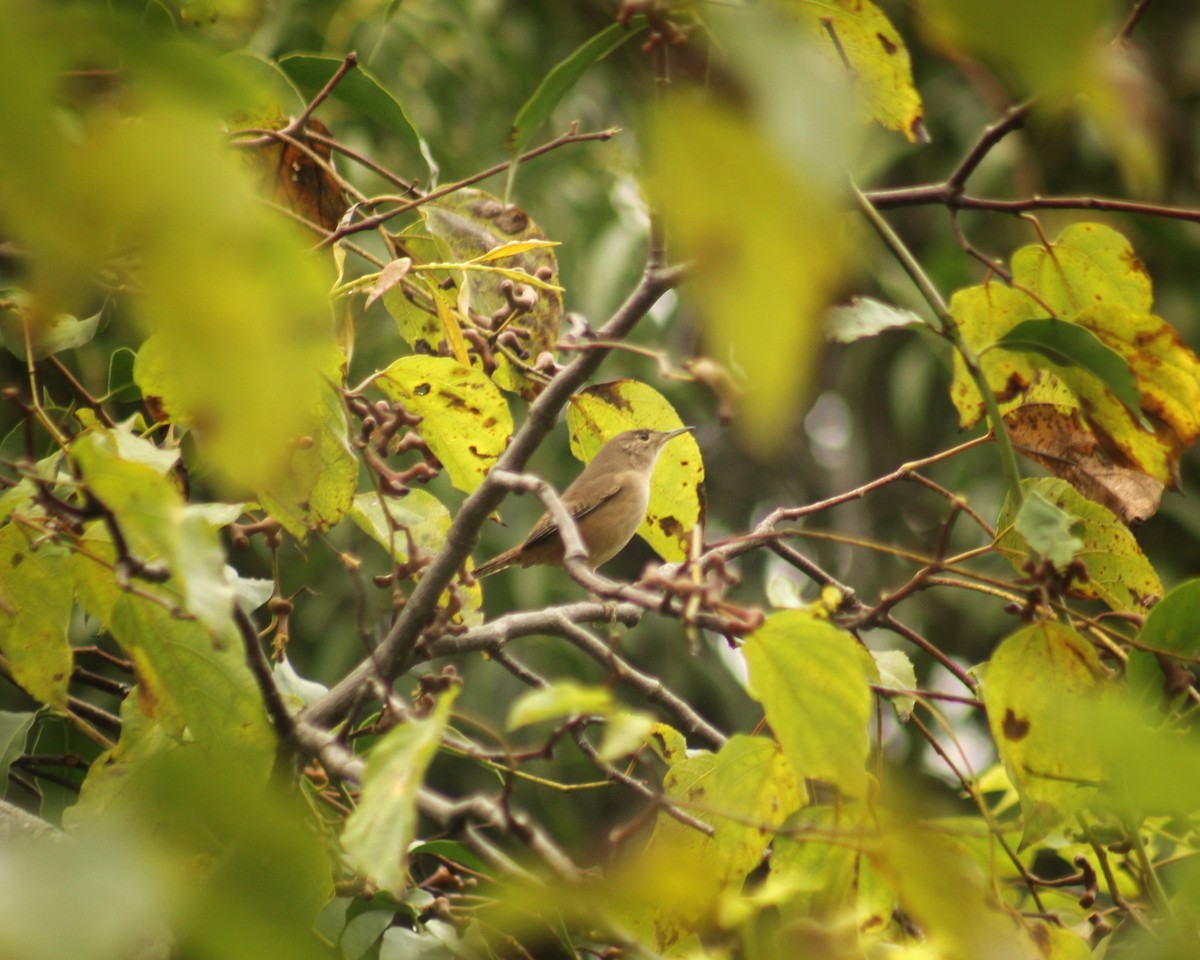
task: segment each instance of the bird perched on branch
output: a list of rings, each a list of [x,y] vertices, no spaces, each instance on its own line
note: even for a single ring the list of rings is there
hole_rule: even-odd
[[[640,429],[626,431],[610,439],[561,495],[563,505],[576,523],[588,555],[588,564],[594,568],[616,555],[630,540],[644,519],[649,500],[651,474],[662,450],[671,439],[694,429],[685,427],[667,431]],[[564,544],[555,522],[548,513],[542,515],[523,542],[477,567],[473,574],[479,578],[516,565],[524,567],[539,564],[561,565],[564,557]]]

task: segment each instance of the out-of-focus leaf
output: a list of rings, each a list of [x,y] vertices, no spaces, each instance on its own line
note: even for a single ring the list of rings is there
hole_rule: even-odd
[[[134,369],[136,353],[128,348],[121,347],[110,356],[106,399],[118,402],[125,402],[136,400],[141,394],[134,380]]]
[[[637,711],[619,710],[609,716],[604,728],[603,738],[597,752],[602,761],[612,763],[635,752],[644,746],[655,725],[655,721],[652,715]]]
[[[877,335],[887,330],[927,325],[922,318],[910,310],[899,308],[865,297],[855,297],[848,305],[834,307],[826,312],[825,322],[829,337],[838,342],[847,343]]]
[[[829,0],[819,3],[812,0],[775,0],[777,6],[787,10],[810,28],[818,46],[831,61],[852,75],[871,118],[886,128],[901,132],[910,143],[925,142],[929,139],[924,127],[922,102],[913,82],[910,56],[902,38],[881,10],[870,0]]]
[[[984,686],[984,698],[993,739],[1020,794],[1025,821],[1023,844],[1033,843],[1087,807],[1104,776],[1095,735],[1079,721],[1078,705],[1103,694],[1108,678],[1091,643],[1066,625],[1047,621],[1028,626],[1002,641],[990,660]]]
[[[698,445],[690,433],[671,440],[663,450],[652,476],[649,508],[637,533],[665,560],[678,563],[687,557],[693,528],[703,525],[705,509],[704,466]],[[684,426],[678,414],[667,400],[651,386],[632,380],[618,380],[591,386],[573,395],[569,402],[567,416],[572,454],[588,463],[608,440],[624,431],[642,428],[669,430]]]
[[[9,351],[22,360],[27,357],[26,342],[27,335],[34,360],[40,360],[57,353],[85,345],[95,337],[103,311],[83,319],[65,313],[45,318],[29,308],[29,298],[19,291],[0,291],[0,300],[8,300],[14,305],[0,309],[0,337]]]
[[[75,440],[69,451],[78,465],[92,495],[112,513],[121,530],[132,559],[145,565],[164,565],[184,592],[184,608],[212,630],[220,630],[231,623],[235,590],[225,573],[225,557],[213,526],[184,503],[182,495],[158,465],[164,457],[173,461],[177,456],[157,448],[123,429],[108,431],[92,431]]]
[[[1116,611],[1143,612],[1163,595],[1163,587],[1160,579],[1127,527],[1108,509],[1081,496],[1066,481],[1055,478],[1029,479],[1021,481],[1026,501],[1036,493],[1078,521],[1071,531],[1082,543],[1073,555],[1087,567],[1088,578],[1085,582],[1073,581],[1070,594],[1083,598],[1100,600]],[[1017,570],[1022,570],[1027,560],[1032,559],[1029,546],[1020,532],[1015,529],[1016,510],[1010,497],[1004,503],[997,523],[999,534],[995,545]]]
[[[420,134],[400,101],[388,91],[385,85],[366,68],[360,65],[347,73],[334,89],[332,96],[363,115],[369,117],[389,129],[416,155],[425,160],[431,176],[436,176],[437,166],[430,153],[428,145]],[[323,88],[343,63],[343,58],[306,54],[293,54],[280,59],[280,67],[306,94],[313,95]]]
[[[303,540],[310,530],[324,531],[337,524],[349,510],[358,481],[359,463],[350,445],[346,413],[335,384],[342,383],[344,358],[338,349],[330,346],[321,370],[329,379],[312,399],[304,434],[298,438],[289,454],[289,470],[256,493],[260,502],[297,539]]]
[[[7,784],[8,771],[13,761],[26,752],[26,743],[28,735],[37,717],[36,713],[0,711],[0,782]],[[4,790],[0,790],[1,798]]]
[[[879,672],[879,681],[882,686],[891,690],[916,690],[918,685],[914,667],[911,660],[905,652],[897,650],[871,652]],[[902,722],[907,721],[916,703],[915,697],[902,695],[889,698]]]
[[[390,399],[403,403],[407,410],[423,418],[416,429],[445,467],[453,486],[468,492],[476,488],[505,447],[512,433],[512,419],[504,397],[490,380],[477,369],[463,366],[451,357],[411,356],[394,361],[375,382]]]
[[[607,714],[614,704],[611,692],[607,687],[587,686],[566,679],[525,693],[510,705],[505,729],[512,731],[538,722],[578,715]]]
[[[1018,97],[1035,94],[1057,100],[1071,97],[1085,84],[1095,56],[1110,38],[1107,19],[1111,6],[1106,0],[1080,0],[1048,6],[1036,0],[1017,0],[1001,5],[985,0],[930,0],[921,8],[932,36],[943,45],[960,54],[975,55],[1001,70]]]
[[[367,762],[359,804],[346,822],[342,835],[343,848],[352,865],[384,889],[399,894],[407,884],[407,850],[415,835],[417,820],[416,800],[427,768],[437,751],[441,737],[446,728],[456,692],[453,688],[440,696],[432,713],[422,719],[411,719],[390,731],[375,745]]]
[[[1071,533],[1072,528],[1079,520],[1048,499],[1039,491],[1033,490],[1023,501],[1017,512],[1013,528],[1037,554],[1047,557],[1060,569],[1064,569],[1084,546],[1083,541]]]
[[[69,574],[70,554],[54,542],[38,543],[34,531],[12,522],[0,526],[0,650],[7,659],[14,679],[28,694],[43,703],[65,708],[73,661],[67,635],[72,607]]]
[[[814,366],[821,342],[820,316],[843,268],[840,228],[829,193],[791,166],[745,117],[714,106],[680,99],[670,102],[649,134],[650,162],[647,187],[658,202],[681,256],[698,260],[692,278],[696,301],[702,310],[708,353],[744,372],[746,382],[738,413],[743,435],[754,450],[766,454],[777,447],[784,433],[779,427],[791,415]],[[738,193],[712,189],[711,185],[733,176],[739,181]]]
[[[563,97],[572,89],[589,67],[606,57],[626,41],[646,28],[645,18],[638,17],[627,26],[614,23],[593,36],[555,66],[543,79],[531,97],[523,104],[513,122],[508,147],[514,152],[519,152],[532,136],[548,118]]]
[[[868,724],[871,711],[871,693],[864,675],[864,663],[870,660],[851,635],[803,611],[783,611],[770,615],[764,624],[749,637],[743,647],[749,668],[752,693],[763,704],[767,719],[799,776],[831,781],[850,797],[861,797],[866,787],[866,763],[869,747]]]
[[[419,208],[429,233],[444,244],[454,261],[471,261],[514,241],[545,240],[545,235],[524,210],[480,190],[465,189]],[[535,365],[540,353],[555,355],[563,311],[562,292],[543,289],[490,272],[465,271],[459,297],[459,309],[490,318],[510,307],[504,284],[511,286],[513,295],[524,293],[534,299],[532,308],[515,319],[509,328],[517,335],[522,364]],[[550,284],[556,284],[559,271],[553,248],[537,245],[513,256],[508,266]],[[498,366],[492,378],[504,389],[515,391],[530,400],[541,390],[541,382],[530,376],[501,351],[496,356]]]
[[[272,671],[272,677],[284,701],[295,711],[314,704],[329,691],[324,684],[304,678],[297,673],[286,656],[274,664]]]
[[[722,890],[740,890],[747,874],[761,863],[774,829],[803,804],[802,784],[778,745],[768,739],[739,735],[730,739],[717,754],[701,753],[677,761],[665,775],[663,789],[668,796],[684,801],[695,815],[715,829],[711,837],[660,812],[645,850],[629,865],[621,881],[623,898],[627,898],[628,921],[645,941],[663,951],[710,923]]]
[[[346,925],[339,942],[342,957],[346,960],[361,960],[380,939],[384,932],[392,923],[395,917],[395,909],[377,909],[365,911],[352,918]]]

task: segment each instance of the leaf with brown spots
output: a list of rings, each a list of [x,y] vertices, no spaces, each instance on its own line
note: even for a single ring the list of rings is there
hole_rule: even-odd
[[[1057,622],[1040,622],[1018,631],[1002,641],[989,662],[984,680],[983,696],[994,741],[1020,797],[1024,818],[1023,846],[1037,841],[1061,824],[1087,808],[1104,778],[1098,744],[1082,719],[1083,707],[1094,704],[1109,689],[1108,675],[1091,644],[1077,632]]]
[[[909,142],[928,142],[928,136],[924,128],[922,100],[913,83],[910,57],[902,38],[881,10],[869,0],[777,0],[777,4],[810,28],[829,58],[853,75],[871,119],[888,129],[901,131]]]
[[[1017,448],[1088,495],[1113,508],[1126,520],[1144,519],[1156,511],[1162,487],[1175,485],[1180,457],[1200,433],[1200,361],[1165,321],[1151,313],[1152,293],[1146,272],[1125,237],[1103,225],[1082,222],[1067,229],[1050,246],[1033,245],[1020,249],[1013,258],[1014,287],[989,284],[958,291],[950,303],[965,342],[980,356],[981,369],[997,397]],[[1057,363],[1038,352],[997,348],[997,342],[1023,321],[1046,317],[1049,312],[1062,322],[1082,326],[1126,364],[1132,377],[1139,410],[1129,410],[1130,396],[1120,396],[1083,365]],[[973,425],[982,416],[982,402],[961,358],[957,357],[951,393],[963,427]]]
[[[1131,532],[1109,509],[1079,494],[1067,481],[1055,478],[1023,479],[1021,488],[1027,498],[1037,492],[1078,520],[1072,531],[1084,544],[1074,555],[1087,567],[1088,579],[1084,582],[1073,581],[1070,593],[1075,597],[1102,601],[1115,611],[1143,612],[1164,593],[1161,581]],[[995,546],[1020,572],[1033,553],[1014,526],[1016,511],[1011,498],[1006,499],[997,522],[999,534]]]
[[[411,356],[394,361],[375,382],[391,400],[401,402],[408,411],[423,418],[416,430],[445,467],[451,483],[459,489],[469,492],[477,487],[509,441],[513,426],[507,403],[493,382],[477,368],[466,367],[449,357]]]
[[[705,508],[703,463],[696,440],[689,434],[673,439],[664,449],[653,474],[649,509],[638,533],[666,561],[677,562],[687,558],[692,529],[703,526]],[[592,386],[576,394],[569,402],[567,417],[572,454],[585,462],[589,461],[607,440],[626,430],[641,428],[668,430],[682,426],[682,421],[668,401],[650,386],[633,380],[618,380]]]
[[[437,202],[419,208],[429,233],[443,243],[453,259],[464,262],[480,258],[507,244],[513,244],[511,255],[506,258],[503,265],[552,284],[557,282],[558,268],[553,248],[544,244],[524,245],[523,241],[545,241],[545,235],[523,210],[480,190],[462,189]],[[497,326],[506,322],[505,311],[511,308],[510,298],[514,295],[532,300],[530,309],[518,313],[505,328],[516,334],[516,345],[506,348],[516,356],[497,350],[497,368],[492,377],[501,388],[519,393],[525,399],[533,399],[541,389],[541,381],[528,375],[523,366],[532,366],[543,352],[555,355],[563,311],[562,292],[514,282],[495,272],[464,271],[458,306],[464,315],[474,314]]]

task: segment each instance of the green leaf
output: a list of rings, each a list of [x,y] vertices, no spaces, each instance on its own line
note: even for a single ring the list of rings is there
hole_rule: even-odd
[[[637,532],[666,562],[677,562],[687,558],[693,529],[703,525],[705,511],[704,466],[699,447],[692,435],[685,434],[670,441],[661,454],[652,476],[650,499],[646,517]],[[588,463],[607,441],[623,431],[641,428],[672,430],[684,425],[669,401],[651,386],[634,380],[618,380],[591,386],[572,395],[567,413],[571,452],[581,460]]]
[[[354,868],[397,896],[407,887],[407,859],[409,845],[415,837],[417,822],[417,794],[422,784],[426,770],[436,754],[458,691],[452,688],[440,696],[432,712],[426,717],[408,720],[387,733],[374,747],[367,761],[358,806],[347,820],[342,835],[343,849]]]
[[[0,783],[7,784],[8,772],[13,762],[26,752],[26,742],[37,716],[35,712],[18,712],[0,711]],[[0,799],[4,794],[4,789],[0,787]]]
[[[444,466],[453,485],[466,493],[475,489],[507,445],[513,426],[507,403],[497,387],[478,369],[464,366],[449,357],[411,356],[394,361],[374,382],[391,400],[402,402],[406,410],[423,418],[417,430]]]
[[[351,447],[346,412],[336,385],[342,383],[345,360],[339,349],[329,344],[320,370],[327,379],[310,401],[305,424],[305,432],[288,454],[288,470],[257,491],[259,502],[298,540],[304,540],[310,530],[325,531],[336,525],[349,511],[356,490],[360,467],[358,459]]]
[[[0,650],[7,659],[14,679],[28,694],[43,703],[65,708],[73,659],[68,637],[72,606],[69,573],[71,557],[69,553],[52,541],[39,543],[34,531],[12,522],[0,526]]]
[[[379,123],[396,135],[411,151],[425,161],[432,177],[437,175],[437,165],[430,154],[428,145],[420,134],[400,101],[387,90],[386,86],[365,67],[360,64],[345,75],[334,89],[332,96],[363,115]],[[320,91],[342,65],[344,58],[307,54],[293,54],[279,59],[280,68],[307,94],[314,95]]]
[[[225,557],[213,525],[185,504],[178,488],[163,474],[164,463],[177,461],[177,452],[160,450],[122,427],[111,431],[92,431],[81,436],[70,446],[71,457],[78,465],[90,492],[113,514],[133,559],[143,564],[165,566],[185,594],[184,608],[211,629],[220,630],[231,622],[235,589],[225,573]]]
[[[880,685],[890,690],[916,690],[918,683],[912,661],[905,652],[897,650],[871,652],[878,669]],[[916,702],[915,697],[902,695],[889,697],[901,722],[906,722],[911,715]]]
[[[767,719],[783,747],[791,764],[800,776],[830,781],[851,797],[862,797],[867,786],[866,763],[869,750],[868,722],[871,714],[871,693],[864,675],[864,652],[851,635],[803,611],[783,611],[770,615],[764,624],[747,639],[744,648],[753,695],[763,704]]]
[[[888,330],[927,325],[923,318],[909,310],[900,308],[865,297],[854,297],[849,305],[833,307],[825,314],[825,322],[829,338],[842,344],[877,335]]]
[[[1163,586],[1154,568],[1141,550],[1129,528],[1107,508],[1080,495],[1066,481],[1055,478],[1027,478],[1021,482],[1025,501],[1038,493],[1066,514],[1079,519],[1073,533],[1083,542],[1073,555],[1087,567],[1087,582],[1072,582],[1071,594],[1080,598],[1101,600],[1113,610],[1143,612],[1163,595]],[[1006,499],[997,522],[999,533],[995,546],[1018,571],[1023,571],[1026,561],[1031,558],[1031,550],[1023,535],[1015,528],[1016,510],[1010,497]]]
[[[128,348],[122,347],[115,350],[110,358],[108,375],[106,399],[115,402],[129,402],[139,398],[140,392],[134,380],[134,372],[136,353]]]
[[[505,729],[511,731],[542,721],[589,714],[605,715],[612,710],[614,703],[611,692],[607,687],[587,686],[569,680],[556,682],[523,694],[510,706]]]
[[[662,788],[669,797],[678,798],[687,810],[714,828],[711,837],[660,812],[645,850],[621,881],[628,899],[629,923],[645,941],[662,951],[698,930],[711,926],[721,892],[740,891],[748,873],[761,864],[776,827],[802,806],[803,793],[800,781],[778,744],[766,738],[735,735],[716,754],[700,753],[678,760],[667,772]]]
[[[513,122],[508,147],[515,153],[519,152],[532,136],[545,122],[566,93],[571,90],[590,66],[606,57],[626,41],[644,30],[647,24],[644,17],[638,16],[627,26],[614,23],[589,39],[558,64],[545,76],[532,96],[523,104]]]
[[[343,960],[361,960],[380,939],[384,932],[393,923],[395,916],[395,909],[374,909],[360,913],[348,922],[343,931],[339,943]]]
[[[637,711],[618,710],[610,715],[604,728],[603,738],[597,752],[602,761],[610,763],[634,753],[644,746],[655,728],[656,722],[652,715]]]
[[[1060,569],[1064,569],[1084,547],[1084,542],[1070,532],[1079,520],[1045,497],[1040,491],[1034,490],[1022,502],[1014,522],[1014,530],[1022,536],[1027,544],[1040,555],[1048,558]]]
[[[1073,630],[1056,622],[1041,622],[1022,629],[1003,640],[989,662],[983,693],[993,738],[1020,797],[1025,819],[1023,845],[1035,842],[1086,808],[1104,777],[1096,737],[1087,724],[1081,722],[1081,707],[1100,696],[1107,686],[1107,674],[1090,642]]]
[[[443,549],[451,521],[450,512],[443,503],[427,491],[413,488],[402,497],[382,500],[377,492],[359,494],[354,499],[349,515],[356,525],[393,556],[397,563],[408,564],[408,535],[419,549],[430,555],[436,554]],[[461,621],[470,625],[481,623],[482,589],[477,582],[469,584],[459,581],[453,585]],[[449,587],[441,602],[450,606]],[[393,534],[388,515],[397,528]]]
[[[1052,318],[1021,321],[993,344],[994,348],[1035,353],[1062,367],[1080,367],[1095,375],[1125,406],[1136,419],[1150,429],[1139,408],[1140,399],[1136,383],[1128,363],[1119,353],[1108,346],[1090,330],[1082,326]]]
[[[1185,661],[1200,654],[1200,580],[1193,579],[1173,588],[1150,610],[1137,637],[1137,642],[1155,650],[1175,654]],[[1162,699],[1165,679],[1154,653],[1132,648],[1126,667],[1126,676],[1130,689],[1138,697],[1155,703]]]
[[[23,361],[26,357],[26,329],[34,360],[40,360],[60,352],[85,345],[93,340],[103,315],[103,310],[83,319],[67,314],[60,314],[46,319],[27,307],[31,301],[22,291],[2,291],[3,298],[16,301],[17,306],[0,309],[0,337],[9,351]]]

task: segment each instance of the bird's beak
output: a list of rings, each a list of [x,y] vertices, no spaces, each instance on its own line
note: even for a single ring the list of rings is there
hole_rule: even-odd
[[[685,433],[694,431],[694,426],[685,426],[683,427],[666,432],[663,442],[664,444],[671,439]]]

